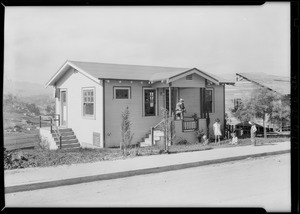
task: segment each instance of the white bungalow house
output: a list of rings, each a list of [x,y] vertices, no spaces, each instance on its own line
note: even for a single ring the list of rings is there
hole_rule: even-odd
[[[81,147],[94,147],[98,148],[119,146],[121,137],[121,113],[128,106],[134,135],[132,144],[143,142],[147,144],[144,139],[146,134],[163,119],[160,111],[161,107],[171,110],[170,114],[174,113],[176,104],[180,97],[184,100],[187,111],[183,120],[175,120],[175,124],[176,136],[191,141],[196,141],[195,130],[200,129],[206,130],[206,122],[204,108],[206,104],[210,119],[210,130],[216,117],[220,119],[223,133],[224,133],[225,99],[225,84],[235,84],[195,68],[181,68],[115,64],[69,61],[68,59],[46,84],[46,87],[51,86],[55,87],[56,108],[56,112],[59,116],[59,120],[58,125],[62,131],[63,128],[72,129],[78,140]],[[191,117],[197,113],[197,118],[191,120]]]

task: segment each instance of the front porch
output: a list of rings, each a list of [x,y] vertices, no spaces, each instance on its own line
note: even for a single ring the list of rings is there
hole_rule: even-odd
[[[60,126],[60,115],[56,114],[54,118],[51,116],[45,116],[43,115],[39,116],[40,122],[39,120],[40,127],[39,131],[39,135],[41,139],[41,145],[46,148],[51,150],[64,149],[77,149],[81,147],[81,146],[74,132],[71,128],[67,128],[64,126]]]
[[[158,103],[158,109],[165,109],[168,113],[168,119],[172,124],[169,133],[164,132],[164,136],[172,135],[167,138],[172,139],[166,144],[170,145],[175,144],[181,140],[186,140],[193,143],[198,142],[197,131],[201,131],[207,135],[212,135],[212,124],[214,123],[214,119],[219,118],[222,120],[224,117],[221,112],[215,112],[216,107],[215,106],[215,90],[211,87],[208,89],[204,87],[168,87],[157,88],[157,89],[162,97],[161,102]],[[179,99],[184,99],[185,107],[187,111],[183,115],[183,119],[180,119],[175,115],[176,105]],[[155,133],[157,130],[161,130],[161,124],[158,123],[157,125],[151,128],[151,132],[148,139],[149,145],[154,145],[156,144],[155,140],[149,141],[156,138]],[[162,119],[160,122],[167,119],[166,118]],[[164,138],[164,142],[168,139]]]

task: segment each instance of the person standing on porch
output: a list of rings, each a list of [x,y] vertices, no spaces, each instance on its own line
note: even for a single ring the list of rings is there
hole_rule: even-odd
[[[215,123],[213,125],[213,129],[215,137],[215,143],[217,143],[217,140],[219,144],[220,142],[221,131],[220,128],[220,121],[218,117],[215,121]]]
[[[251,141],[254,146],[256,146],[256,142],[255,137],[257,129],[255,124],[253,123],[255,122],[249,121],[249,123],[251,126],[250,133],[251,137]]]
[[[184,100],[182,99],[181,98],[177,104],[176,103],[176,107],[175,112],[176,110],[176,115],[177,119],[183,119],[183,113],[187,111],[186,110],[184,104]]]

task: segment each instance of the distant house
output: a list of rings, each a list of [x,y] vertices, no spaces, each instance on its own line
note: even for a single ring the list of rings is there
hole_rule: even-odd
[[[176,136],[184,138],[190,141],[196,141],[195,130],[201,129],[206,130],[206,116],[204,106],[206,105],[209,113],[210,121],[210,130],[215,119],[220,118],[222,130],[224,133],[225,98],[224,100],[225,88],[225,84],[235,84],[196,68],[183,68],[148,66],[98,63],[71,61],[66,61],[62,66],[46,84],[46,86],[53,86],[55,90],[56,105],[55,112],[60,116],[59,127],[71,128],[76,135],[81,146],[99,147],[98,148],[119,146],[121,137],[121,113],[128,105],[132,124],[132,131],[134,135],[132,143],[141,143],[141,145],[149,145],[149,141],[145,142],[145,135],[149,133],[150,129],[162,121],[161,108],[165,108],[171,110],[170,115],[174,115],[175,108],[176,104],[180,98],[184,99],[187,112],[183,120],[175,120]],[[196,119],[192,118],[193,114],[197,114]]]
[[[290,80],[288,77],[272,75],[267,74],[263,73],[236,73],[236,81],[234,86],[226,86],[225,100],[226,112],[227,116],[228,114],[229,119],[228,121],[230,125],[234,125],[238,124],[242,122],[233,117],[230,109],[236,108],[240,105],[243,100],[250,98],[251,94],[254,90],[259,88],[264,87],[277,93],[284,96],[283,97],[289,100],[290,96]],[[255,122],[260,125],[263,126],[262,120],[257,119]],[[271,123],[267,123],[267,128],[273,128],[273,125]]]

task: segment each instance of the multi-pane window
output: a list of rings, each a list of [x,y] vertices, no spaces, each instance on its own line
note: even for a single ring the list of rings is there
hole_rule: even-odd
[[[95,112],[95,108],[94,110],[95,104],[95,98],[94,89],[83,89],[83,116],[94,116]]]
[[[114,98],[117,99],[130,99],[130,87],[114,87]]]
[[[206,109],[208,113],[213,113],[214,111],[214,100],[213,91],[214,93],[213,89],[206,89],[205,92],[205,99]]]
[[[241,103],[241,98],[237,98],[235,99],[234,100],[234,109],[236,110],[240,107]]]

